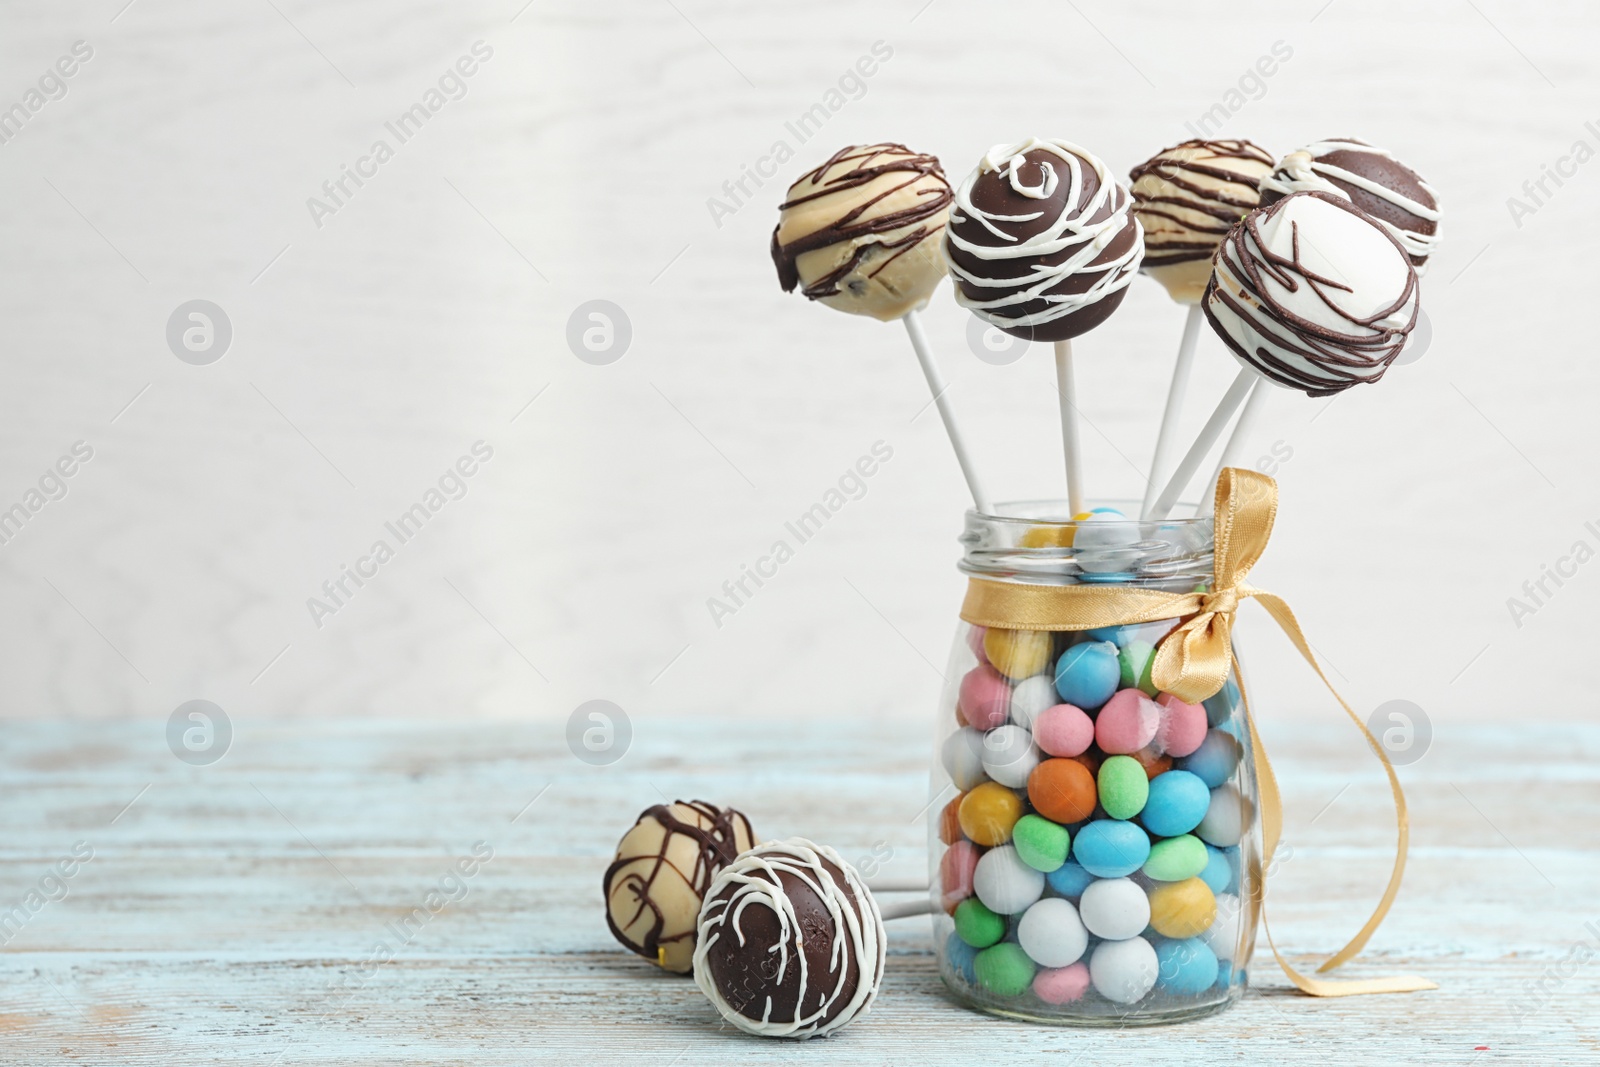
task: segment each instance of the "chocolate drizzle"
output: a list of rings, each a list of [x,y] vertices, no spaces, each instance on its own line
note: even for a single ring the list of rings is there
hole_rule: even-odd
[[[653,962],[661,962],[664,944],[694,939],[695,915],[687,916],[686,930],[663,937],[668,919],[654,893],[658,877],[670,871],[693,891],[696,900],[702,899],[716,874],[755,840],[748,820],[741,812],[702,801],[679,801],[672,805],[655,805],[645,810],[636,821],[636,826],[653,819],[663,831],[656,854],[618,854],[602,877],[608,927],[619,942]],[[695,844],[696,855],[692,868],[686,871],[673,864],[667,856],[674,842],[684,838]],[[623,933],[647,913],[652,917],[643,939],[636,941]],[[616,901],[622,894],[634,910],[620,926],[614,913]],[[679,817],[674,808],[687,808],[697,816],[694,822]],[[643,861],[649,861],[648,870],[633,869]]]
[[[792,291],[802,282],[796,261],[807,252],[843,244],[852,246],[845,261],[802,287],[801,294],[812,300],[841,295],[841,285],[867,262],[879,259],[864,276],[874,278],[903,254],[944,230],[943,215],[953,196],[936,156],[916,153],[900,144],[881,143],[844,148],[793,184],[780,210],[785,212],[827,198],[838,198],[837,214],[818,229],[784,243],[779,239],[782,224],[773,231],[771,253],[784,292]],[[913,207],[879,212],[873,210],[882,202],[909,189],[916,200]],[[894,180],[864,198],[853,195],[854,191],[886,177],[903,176],[903,180]],[[869,239],[905,231],[885,240]]]
[[[1238,359],[1272,381],[1317,396],[1331,395],[1355,384],[1378,381],[1403,348],[1418,315],[1416,275],[1401,245],[1391,234],[1347,200],[1321,191],[1294,194],[1248,214],[1229,234],[1217,252],[1217,264],[1203,302],[1208,321]],[[1279,214],[1310,197],[1354,218],[1393,249],[1395,263],[1387,273],[1405,279],[1391,299],[1365,292],[1373,286],[1372,274],[1362,274],[1357,281],[1312,269],[1305,261],[1304,251],[1316,242],[1313,213],[1297,207],[1296,212],[1311,219],[1290,218],[1290,254],[1271,251],[1266,230]],[[1374,309],[1365,315],[1351,314],[1337,294],[1365,297]],[[1329,317],[1343,324],[1337,328],[1327,325]],[[1340,247],[1350,248],[1351,241],[1339,240]]]
[[[1246,140],[1189,140],[1163,151],[1130,171],[1130,185],[1135,201],[1134,212],[1145,228],[1146,249],[1143,270],[1210,258],[1226,234],[1243,215],[1259,205],[1258,181],[1271,170],[1273,159],[1266,151]]]

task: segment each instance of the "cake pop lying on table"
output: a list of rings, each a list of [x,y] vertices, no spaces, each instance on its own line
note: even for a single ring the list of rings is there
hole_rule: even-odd
[[[719,870],[757,842],[746,816],[736,810],[698,801],[649,807],[619,843],[614,861],[608,866],[603,881],[609,928],[620,943],[669,971],[686,975],[692,968],[696,923],[704,894]]]
[[[833,850],[798,837],[755,847],[721,870],[710,887],[699,915],[694,964],[695,981],[724,1018],[752,1035],[803,1038],[827,1035],[868,1012],[876,996],[884,969],[886,937],[878,905],[854,868]]]
[[[1120,305],[1145,249],[1139,222],[1131,215],[1132,196],[1117,183],[1104,162],[1071,142],[1033,138],[1016,144],[994,146],[957,190],[944,247],[959,304],[1007,334],[1024,339],[1054,342],[1070,515],[1084,511],[1070,340],[1100,325]]]
[[[988,511],[988,504],[963,441],[918,314],[946,274],[940,247],[953,194],[936,157],[891,142],[844,148],[789,187],[772,240],[771,253],[782,287],[844,312],[903,322],[977,508]]]

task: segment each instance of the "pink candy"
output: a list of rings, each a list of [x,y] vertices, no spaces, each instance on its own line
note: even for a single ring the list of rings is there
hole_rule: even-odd
[[[1046,1003],[1056,1005],[1071,1003],[1080,999],[1088,989],[1091,979],[1088,967],[1082,962],[1076,962],[1066,967],[1039,971],[1033,982],[1033,993]]]
[[[1156,738],[1161,724],[1162,708],[1135,687],[1117,691],[1100,711],[1095,723],[1095,739],[1101,749],[1108,754],[1132,754],[1147,746]]]
[[[1081,709],[1069,704],[1058,704],[1043,711],[1035,719],[1033,725],[1033,741],[1048,755],[1060,757],[1075,757],[1086,751],[1095,738],[1096,730],[1094,723]]]
[[[959,902],[971,896],[973,892],[973,880],[979,858],[978,850],[968,841],[959,839],[945,852],[940,862],[940,883],[945,911],[951,913]]]
[[[1185,757],[1197,750],[1205,739],[1208,725],[1204,709],[1163,692],[1154,702],[1137,689],[1124,689],[1117,692],[1100,711],[1095,723],[1095,739],[1101,749],[1108,754],[1131,754],[1144,750],[1154,756]]]
[[[1155,742],[1165,754],[1175,757],[1185,757],[1199,749],[1209,731],[1206,714],[1202,706],[1186,703],[1171,694],[1162,693],[1156,700],[1164,712]]]
[[[1006,722],[1009,715],[1012,688],[999,673],[985,663],[966,673],[961,682],[958,695],[958,709],[966,723],[980,730],[989,730]]]

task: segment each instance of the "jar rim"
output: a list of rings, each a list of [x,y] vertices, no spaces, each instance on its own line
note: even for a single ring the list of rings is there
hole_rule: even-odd
[[[1067,501],[1054,497],[996,502],[990,511],[982,511],[970,506],[965,513],[967,519],[996,524],[1065,528],[1081,526],[1090,521],[1100,525],[1108,523],[1123,526],[1152,526],[1190,528],[1199,525],[1209,526],[1215,521],[1211,513],[1200,514],[1200,505],[1196,502],[1179,502],[1173,510],[1193,510],[1193,515],[1155,520],[1138,518],[1142,503],[1134,500],[1110,500],[1092,507],[1090,514],[1106,514],[1104,509],[1111,508],[1119,514],[1114,518],[1077,519],[1069,517]]]

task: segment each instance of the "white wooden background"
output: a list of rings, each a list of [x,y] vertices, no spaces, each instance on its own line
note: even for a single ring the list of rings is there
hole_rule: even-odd
[[[1588,566],[1518,630],[1504,603],[1600,521],[1590,417],[1600,373],[1589,351],[1596,171],[1584,168],[1518,228],[1505,204],[1598,121],[1593,4],[1496,0],[1249,0],[1231,5],[1013,3],[1004,29],[960,0],[757,5],[707,0],[393,2],[65,0],[0,9],[0,104],[14,102],[79,38],[95,55],[0,153],[0,506],[14,502],[77,439],[96,457],[0,554],[0,715],[164,718],[181,700],[210,698],[236,719],[345,716],[537,718],[556,727],[579,701],[605,696],[647,722],[724,706],[778,719],[845,702],[862,713],[921,719],[934,696],[961,584],[952,567],[964,491],[901,334],[780,293],[765,251],[782,185],[841,143],[890,137],[939,153],[958,176],[993,142],[1037,132],[1076,138],[1122,170],[1177,139],[1280,39],[1294,53],[1224,127],[1277,151],[1345,131],[1394,147],[1442,190],[1448,239],[1424,285],[1436,340],[1423,360],[1328,406],[1278,395],[1252,456],[1285,445],[1283,520],[1261,580],[1290,597],[1362,709],[1406,697],[1441,722],[1494,718],[1512,704],[1567,718],[1590,710],[1555,669],[1591,647],[1597,571]],[[1182,313],[1142,280],[1118,315],[1080,346],[1094,493],[1125,498],[1137,490]],[[963,314],[941,292],[929,325],[997,497],[1059,492],[1046,359],[991,368],[966,351]],[[315,627],[305,604],[477,439],[494,445],[496,459],[338,615]],[[705,604],[879,438],[895,448],[894,460],[748,606],[716,629]],[[343,209],[316,228],[305,204],[480,39],[495,56]],[[880,39],[894,55],[751,202],[717,227],[705,205]],[[182,364],[163,341],[172,309],[194,297],[220,303],[235,326],[231,350],[211,367]],[[596,297],[625,307],[635,338],[620,363],[590,367],[565,347],[568,314]],[[1310,693],[1275,645],[1257,659],[1264,696],[1291,703]],[[1218,396],[1231,367],[1213,338],[1204,351],[1197,391]]]
[[[872,1014],[827,1040],[795,1045],[750,1038],[724,1027],[691,981],[662,974],[612,941],[603,919],[600,880],[614,843],[641,809],[663,797],[705,797],[742,806],[762,837],[809,834],[853,859],[888,855],[877,876],[908,879],[925,871],[925,736],[921,727],[826,718],[761,730],[728,718],[674,723],[610,768],[583,768],[529,727],[264,724],[241,734],[228,758],[209,768],[184,767],[134,724],[109,725],[89,740],[58,723],[15,726],[0,745],[0,904],[9,907],[80,839],[94,850],[62,901],[46,905],[0,952],[0,1064],[124,1064],[636,1064],[1306,1063],[1587,1064],[1600,1046],[1600,932],[1592,889],[1600,875],[1593,828],[1600,816],[1600,731],[1591,725],[1460,728],[1404,774],[1414,808],[1414,844],[1407,883],[1389,920],[1348,974],[1424,973],[1442,987],[1429,993],[1316,1001],[1292,991],[1262,947],[1250,969],[1253,991],[1227,1013],[1174,1029],[1091,1032],[1033,1027],[974,1014],[946,999],[934,968],[925,919],[892,923],[886,983]],[[1392,856],[1385,785],[1349,728],[1329,722],[1264,725],[1286,792],[1286,855],[1268,889],[1277,943],[1304,967],[1344,942],[1376,900]],[[398,941],[386,926],[420,905],[450,865],[482,839],[494,850],[459,902],[447,906],[385,965],[361,974],[377,943]]]

